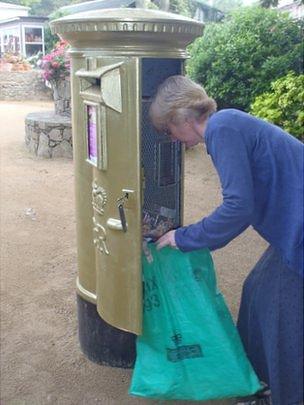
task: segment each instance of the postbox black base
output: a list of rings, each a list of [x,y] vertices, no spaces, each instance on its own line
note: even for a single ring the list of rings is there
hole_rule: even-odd
[[[108,324],[101,318],[97,312],[96,305],[92,304],[85,300],[77,294],[78,320],[80,345],[83,352],[91,361],[103,365],[121,368],[133,368],[136,355],[135,341],[136,337],[134,334],[122,331]]]

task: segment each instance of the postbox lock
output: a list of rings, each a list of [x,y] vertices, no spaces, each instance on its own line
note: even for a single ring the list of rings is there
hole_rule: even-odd
[[[127,200],[128,202],[129,197],[129,193],[134,191],[128,190],[123,189],[123,195],[117,199],[117,204],[120,205],[124,205]]]
[[[124,207],[127,208],[132,208],[134,207],[135,199],[135,194],[134,190],[128,189],[122,189],[124,203]]]
[[[127,226],[125,214],[124,206],[126,202],[129,198],[129,192],[131,192],[131,190],[123,190],[123,196],[117,199],[117,205],[119,213],[121,225],[124,232],[127,232]]]
[[[107,221],[107,225],[109,229],[115,230],[119,230],[125,232],[127,232],[128,228],[128,224],[127,224],[125,212],[125,208],[130,208],[129,203],[130,203],[132,207],[132,201],[134,198],[134,190],[127,189],[123,189],[122,191],[123,193],[121,197],[117,198],[116,202],[118,210],[119,217],[120,219],[113,218],[109,218]]]
[[[127,226],[125,214],[124,207],[124,200],[121,200],[117,202],[118,208],[121,224],[122,228],[124,232],[127,232]]]

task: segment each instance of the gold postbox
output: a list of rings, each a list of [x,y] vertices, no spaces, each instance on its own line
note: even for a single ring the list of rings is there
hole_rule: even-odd
[[[153,231],[159,227],[164,231],[182,225],[183,179],[183,149],[180,143],[170,141],[165,134],[157,134],[151,125],[148,115],[149,106],[159,84],[169,76],[183,73],[187,45],[202,34],[202,24],[182,16],[154,10],[121,8],[86,12],[64,17],[51,23],[52,31],[68,41],[71,47],[72,120],[74,152],[78,262],[77,294],[82,302],[93,304],[104,321],[113,327],[138,335],[142,329],[142,288],[141,263],[143,228]]]

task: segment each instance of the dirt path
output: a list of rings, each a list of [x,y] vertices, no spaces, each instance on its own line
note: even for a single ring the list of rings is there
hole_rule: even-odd
[[[158,402],[131,398],[127,394],[130,377],[129,371],[98,366],[87,360],[80,351],[78,343],[75,297],[76,255],[73,180],[73,162],[65,160],[41,160],[30,155],[24,148],[24,118],[27,113],[52,108],[52,103],[8,103],[0,102],[1,181],[1,325],[1,405],[38,405],[51,404],[68,405],[121,404],[125,405],[154,404]],[[253,230],[249,230],[234,242],[214,254],[221,288],[234,315],[236,315],[243,280],[265,247],[264,243]],[[221,199],[217,177],[208,158],[199,147],[186,152],[186,222],[195,221],[212,210]]]

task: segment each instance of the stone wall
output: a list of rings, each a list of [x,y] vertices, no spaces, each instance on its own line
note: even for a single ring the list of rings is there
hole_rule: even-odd
[[[46,87],[44,81],[41,76],[41,72],[37,70],[31,70],[33,71],[17,72],[0,72],[0,100],[19,100],[21,101],[26,100],[30,100],[45,101],[53,99],[52,90]]]
[[[71,122],[69,117],[57,115],[52,112],[37,112],[28,114],[25,120],[25,143],[28,150],[39,157],[46,158],[63,157],[68,158],[72,158],[73,153],[72,148],[72,139]]]
[[[70,81],[71,80],[68,79],[64,80],[59,80],[52,83],[54,100],[55,106],[55,112],[56,114],[69,116],[71,115],[71,94]]]

